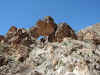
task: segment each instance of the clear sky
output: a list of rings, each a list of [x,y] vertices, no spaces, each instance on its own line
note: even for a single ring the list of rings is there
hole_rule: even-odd
[[[65,22],[69,24],[73,29],[77,31],[92,24],[95,24],[100,22],[100,0],[0,0],[0,34],[5,34],[12,25],[14,25],[18,27],[23,27],[27,28],[32,27],[36,23],[38,19],[43,18],[45,16],[51,16],[56,20],[54,21],[58,23],[62,22]]]

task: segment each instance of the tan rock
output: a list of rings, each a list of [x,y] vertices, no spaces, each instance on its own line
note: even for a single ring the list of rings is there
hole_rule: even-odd
[[[88,40],[92,41],[95,45],[100,44],[100,33],[99,35],[100,27],[100,23],[96,24],[95,24],[84,29],[79,31],[77,34],[78,40],[79,40],[83,41]]]
[[[83,40],[83,37],[84,33],[80,30],[77,34],[77,39],[81,41]]]
[[[95,36],[95,33],[93,32],[86,32],[83,38],[83,40],[93,40]]]
[[[90,72],[88,66],[86,62],[82,60],[82,61],[77,62],[76,65],[76,66],[73,72],[74,73],[77,75],[90,75]]]

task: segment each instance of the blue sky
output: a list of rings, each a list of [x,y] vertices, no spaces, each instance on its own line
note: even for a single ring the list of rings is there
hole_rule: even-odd
[[[37,20],[44,17],[45,16],[52,16],[55,20],[56,23],[65,22],[69,24],[73,29],[77,31],[88,26],[92,24],[95,24],[100,22],[100,0],[0,0],[0,34],[5,34],[12,25],[14,25],[18,27],[23,27],[27,28],[31,27],[35,24]]]

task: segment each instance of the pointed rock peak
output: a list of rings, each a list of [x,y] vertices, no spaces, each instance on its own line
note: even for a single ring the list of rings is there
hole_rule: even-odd
[[[13,26],[10,26],[12,27],[8,30],[12,32],[14,31],[17,31],[17,27]]]
[[[48,23],[54,23],[54,19],[50,16],[45,16],[44,19],[45,22]]]

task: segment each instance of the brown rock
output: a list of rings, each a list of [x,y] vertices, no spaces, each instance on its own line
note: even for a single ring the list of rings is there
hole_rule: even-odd
[[[8,32],[13,32],[17,31],[17,28],[14,26],[12,26],[9,30]]]
[[[38,31],[37,31],[39,35],[45,36],[49,36],[49,34],[53,33],[55,31],[56,25],[54,22],[53,18],[49,16],[47,16],[43,19],[45,20],[39,20],[36,24],[38,28]]]
[[[2,66],[5,62],[5,57],[4,56],[0,56],[0,66]]]
[[[45,22],[50,24],[54,24],[54,19],[53,18],[49,16],[45,16],[44,19]]]
[[[48,41],[51,42],[57,42],[57,39],[55,35],[55,32],[54,32],[48,36]]]
[[[68,24],[64,23],[59,24],[58,28],[54,21],[52,17],[48,16],[47,16],[42,20],[38,20],[37,24],[36,22],[36,27],[32,27],[30,30],[31,35],[37,39],[39,36],[43,36],[48,37],[48,41],[51,42],[61,42],[62,41],[64,37],[70,37],[74,39],[77,39],[76,35],[72,29]]]
[[[66,37],[69,37],[73,39],[77,39],[76,35],[72,28],[67,24],[66,23],[63,23],[59,24],[59,26],[57,28],[55,35],[56,40],[59,42],[64,41],[62,40]]]
[[[38,23],[37,21],[36,26],[29,29],[29,32],[26,30],[22,28],[20,29],[18,29],[14,26],[12,26],[9,30],[7,34],[7,37],[5,38],[9,39],[10,43],[12,42],[14,44],[18,44],[22,42],[22,41],[25,42],[26,40],[24,39],[28,39],[28,42],[30,40],[31,42],[32,38],[33,37],[36,39],[40,37],[41,36],[43,36],[47,38],[46,40],[42,40],[42,42],[45,42],[47,40],[50,42],[60,42],[66,37],[70,37],[74,39],[78,39],[77,38],[74,32],[70,26],[68,24],[64,23],[59,24],[59,26],[57,26],[57,25],[54,21],[52,17],[48,16],[47,16],[42,20],[38,20]]]
[[[18,28],[17,35],[15,36],[19,36],[19,39],[23,40],[24,38],[29,37],[29,35],[26,29],[22,28],[20,28],[19,30]]]
[[[27,32],[27,30],[23,28],[19,28],[17,31],[17,34],[21,36],[22,36],[22,33],[25,37],[24,33],[25,35]]]
[[[23,28],[20,29],[19,28],[15,36],[11,38],[13,39],[11,40],[12,46],[17,47],[17,45],[21,44],[29,46],[31,43],[32,45],[32,41],[31,37],[27,31],[28,30],[26,30]]]
[[[21,62],[22,62],[28,57],[30,50],[26,47],[20,47],[18,50],[18,55],[20,55],[16,58]]]
[[[0,35],[0,42],[4,42],[5,41],[5,37],[2,35]]]
[[[38,29],[40,28],[37,27],[33,27],[29,29],[29,34],[36,39],[41,35],[38,33]]]
[[[12,26],[8,31],[6,35],[6,40],[9,41],[9,39],[10,39],[15,36],[17,32],[17,28],[14,26]]]

